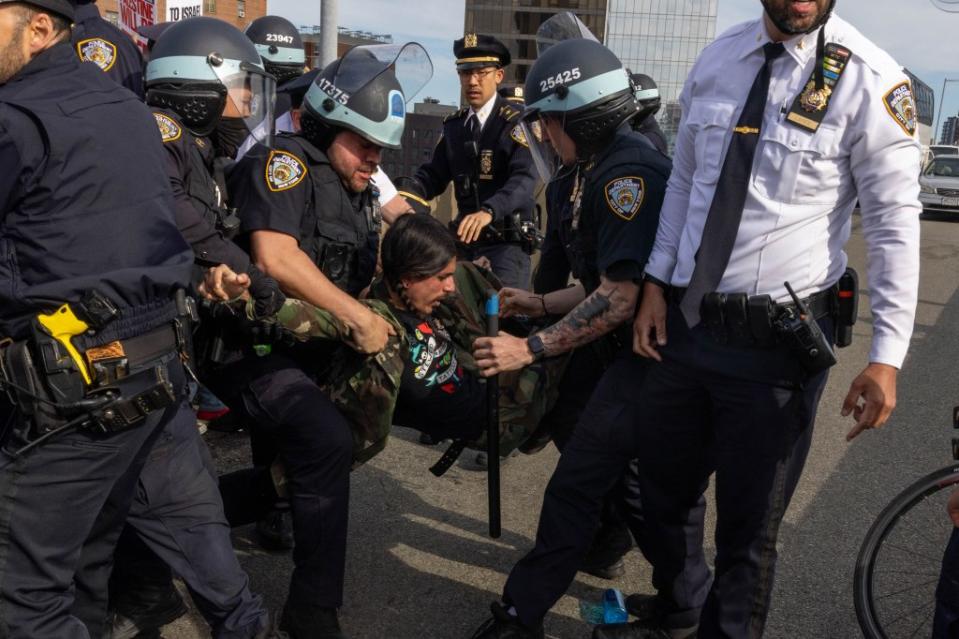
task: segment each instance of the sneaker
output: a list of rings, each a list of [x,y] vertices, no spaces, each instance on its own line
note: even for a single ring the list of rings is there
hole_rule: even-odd
[[[495,602],[490,605],[492,617],[479,627],[471,637],[471,639],[544,639],[545,635],[542,625],[532,629],[521,624],[517,617],[510,614],[502,604]]]
[[[488,465],[488,454],[484,451],[480,451],[476,453],[474,461],[479,470],[487,471]],[[516,455],[518,451],[513,450],[505,457],[500,457],[500,466],[504,465],[508,460]]]
[[[604,579],[609,580],[619,578],[625,574],[625,566],[623,558],[633,546],[633,540],[630,532],[626,524],[609,524],[603,523],[597,532],[589,549],[580,566],[579,571]]]
[[[188,612],[188,608],[171,582],[169,588],[141,593],[142,599],[134,604],[129,603],[125,605],[121,602],[113,613],[111,627],[108,636],[112,639],[124,639],[160,637],[160,628],[173,622]]]
[[[284,608],[278,630],[286,634],[289,639],[347,639],[339,624],[337,610],[333,608],[311,608],[295,609],[288,601]]]
[[[290,551],[294,546],[294,538],[291,511],[287,508],[275,508],[269,512],[265,518],[256,523],[257,541],[263,549],[276,551]]]
[[[209,422],[211,422],[221,418],[227,415],[231,412],[229,407],[224,406],[216,409],[203,409],[201,408],[197,410],[197,418]]]
[[[418,439],[419,443],[424,445],[431,446],[435,445],[439,443],[439,441],[435,439],[429,434],[425,432],[421,432]]]

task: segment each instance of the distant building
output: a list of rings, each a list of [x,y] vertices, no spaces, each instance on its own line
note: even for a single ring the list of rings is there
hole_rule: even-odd
[[[376,34],[364,31],[355,31],[340,27],[338,31],[337,46],[337,57],[341,56],[350,48],[354,46],[376,44],[389,44],[393,42],[392,36],[388,34]],[[313,68],[319,65],[320,51],[320,41],[321,25],[300,26],[300,34],[303,39],[307,63],[309,67]]]
[[[939,142],[942,145],[959,145],[959,116],[949,116],[942,125],[942,130]]]
[[[442,133],[444,118],[458,109],[454,106],[442,105],[435,99],[428,98],[423,102],[415,104],[412,111],[407,114],[405,127],[400,150],[387,149],[383,151],[381,164],[389,176],[411,176],[420,165],[430,160]]]
[[[642,72],[652,77],[659,86],[664,107],[657,116],[671,143],[678,128],[679,118],[678,98],[689,71],[702,49],[715,38],[718,0],[686,0],[682,2],[671,0],[466,0],[465,31],[492,35],[503,41],[511,51],[514,63],[507,70],[505,83],[522,83],[536,57],[535,34],[542,23],[560,11],[572,11],[587,25],[596,37],[602,41],[634,72]]]
[[[201,5],[202,15],[218,18],[229,22],[241,30],[245,30],[246,26],[255,19],[266,15],[267,0],[202,0]],[[97,5],[103,17],[115,24],[119,24],[118,0],[98,0]],[[157,22],[162,22],[166,20],[166,0],[157,0]]]
[[[932,88],[907,69],[902,69],[909,78],[911,82],[917,106],[917,117],[919,125],[918,133],[920,141],[924,144],[932,143],[934,136],[933,128],[935,115],[935,94]]]

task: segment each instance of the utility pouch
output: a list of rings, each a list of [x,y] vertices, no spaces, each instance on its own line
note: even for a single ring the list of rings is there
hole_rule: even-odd
[[[55,399],[43,380],[43,374],[34,361],[33,355],[27,341],[11,342],[0,348],[0,372],[5,390],[23,418],[17,436],[24,441],[29,441],[31,437],[52,431],[67,423],[67,419],[61,415],[53,404]],[[80,376],[74,373],[78,380]]]
[[[772,324],[775,306],[770,295],[756,295],[748,297],[747,304],[747,313],[750,332],[758,345],[771,345],[775,339]]]
[[[842,348],[849,346],[852,342],[853,334],[852,328],[856,323],[858,315],[859,297],[858,274],[854,269],[848,268],[838,281],[836,323],[836,346]]]
[[[711,292],[704,295],[701,305],[701,320],[704,326],[706,326],[714,340],[718,343],[725,344],[728,340],[725,324],[724,313],[724,309],[726,302],[726,293]]]
[[[158,410],[163,410],[172,405],[176,400],[176,395],[167,374],[165,365],[157,365],[153,370],[156,384],[129,398],[121,398],[107,404],[92,413],[91,419],[86,428],[95,432],[106,434],[122,431],[137,426],[150,414]]]
[[[732,342],[739,344],[751,344],[753,340],[748,321],[747,311],[748,295],[744,293],[728,293],[726,297],[724,309],[724,322],[728,338]]]

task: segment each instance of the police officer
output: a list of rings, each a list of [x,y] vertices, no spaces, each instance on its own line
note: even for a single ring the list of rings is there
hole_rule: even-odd
[[[637,396],[643,412],[635,436],[644,507],[650,521],[655,571],[669,582],[689,555],[701,558],[690,583],[705,592],[711,578],[702,553],[702,512],[697,505],[712,471],[717,477],[716,571],[707,597],[680,603],[683,592],[665,593],[670,607],[702,606],[699,637],[754,637],[762,635],[773,585],[778,528],[804,465],[817,407],[833,357],[830,345],[836,324],[851,321],[836,314],[835,289],[846,268],[845,244],[858,198],[867,250],[873,324],[869,364],[851,385],[841,411],[856,420],[846,439],[884,424],[894,407],[897,372],[907,352],[915,312],[919,271],[919,146],[916,140],[916,108],[908,80],[894,60],[832,12],[834,0],[805,3],[765,0],[762,18],[732,28],[705,49],[687,81],[681,99],[683,113],[675,148],[675,164],[635,326],[638,351],[656,360]],[[783,282],[788,282],[803,305],[797,305]]]
[[[644,373],[644,362],[628,351],[628,328],[640,289],[641,267],[651,250],[670,168],[670,162],[627,124],[639,109],[631,82],[619,59],[596,40],[581,38],[555,43],[539,56],[528,75],[525,88],[528,106],[523,125],[536,165],[544,168],[544,180],[574,173],[569,215],[558,224],[570,266],[581,284],[541,296],[513,290],[504,292],[504,312],[541,316],[545,313],[561,316],[556,322],[525,340],[507,335],[475,340],[474,355],[484,375],[495,374],[580,347],[627,327],[612,362],[583,413],[597,420],[597,427],[574,429],[545,493],[535,548],[514,567],[504,590],[503,604],[493,604],[493,617],[474,634],[477,639],[543,637],[542,618],[570,585],[596,530],[603,497],[623,473],[630,458],[625,456],[596,465],[595,449],[617,444],[608,429],[617,416],[604,407],[606,399],[624,384],[636,384]],[[550,87],[546,78],[569,80]],[[634,520],[634,533],[643,534]]]
[[[16,405],[14,422],[5,422],[0,463],[2,550],[0,554],[0,604],[4,636],[40,639],[100,637],[106,613],[106,585],[114,543],[128,508],[143,461],[163,429],[196,420],[185,398],[186,380],[178,351],[174,292],[187,284],[193,256],[174,225],[170,187],[164,176],[164,157],[154,120],[145,106],[94,67],[80,63],[69,40],[74,4],[61,0],[0,3],[0,161],[0,283],[0,334],[4,335],[3,373]]]
[[[142,99],[144,95],[143,77],[144,61],[139,49],[129,36],[101,16],[95,0],[76,0],[75,22],[72,34],[72,42],[77,54],[82,61],[94,63],[113,80],[132,91]]]
[[[173,189],[177,227],[193,248],[198,266],[226,264],[251,276],[251,292],[266,310],[276,310],[284,299],[274,283],[251,264],[248,255],[224,236],[237,230],[238,220],[226,205],[227,191],[220,163],[236,150],[218,134],[221,130],[260,131],[259,122],[272,120],[271,100],[274,83],[260,65],[259,55],[244,34],[224,21],[199,16],[172,25],[157,42],[147,68],[147,96],[166,152],[168,172]],[[250,637],[267,629],[270,620],[259,599],[250,593],[247,577],[232,552],[210,552],[211,548],[231,548],[229,529],[220,504],[215,469],[195,426],[166,432],[142,471],[138,493],[128,519],[151,552],[134,543],[120,543],[111,588],[114,593],[113,639],[156,630],[183,609],[172,585],[170,571],[154,559],[155,554],[185,580],[215,636]],[[199,504],[209,504],[202,512],[195,513],[193,526],[184,526],[171,519],[174,512],[181,522],[185,513],[199,510]],[[167,474],[176,490],[162,490]],[[172,536],[174,545],[165,543]]]
[[[661,153],[668,156],[668,144],[664,133],[654,117],[661,107],[661,99],[660,92],[656,83],[650,76],[640,73],[632,73],[630,77],[635,86],[637,99],[640,105],[640,111],[632,121],[633,128],[648,138]]]
[[[353,346],[364,353],[382,350],[393,327],[354,298],[370,284],[375,267],[380,224],[369,182],[384,147],[397,148],[403,131],[406,98],[416,91],[403,92],[404,62],[396,57],[398,48],[357,47],[329,65],[317,77],[304,99],[301,134],[278,136],[273,152],[245,157],[230,174],[229,185],[256,263],[277,280],[286,293],[329,311],[349,327]],[[352,444],[350,426],[318,384],[316,374],[326,360],[323,354],[307,349],[286,350],[275,344],[271,356],[253,359],[247,366],[242,388],[243,401],[261,428],[273,432],[290,484],[294,526],[294,570],[280,627],[295,638],[343,638],[336,610],[342,604]]]
[[[527,143],[518,126],[521,110],[497,94],[497,88],[504,78],[503,68],[511,62],[510,52],[502,43],[491,36],[468,33],[453,46],[461,87],[469,105],[444,119],[443,133],[430,162],[424,164],[414,173],[428,200],[438,196],[453,182],[458,212],[455,222],[458,239],[472,247],[470,257],[484,256],[489,259],[493,271],[506,286],[528,289],[530,276],[530,257],[523,249],[520,238],[521,224],[532,220],[534,179]]]

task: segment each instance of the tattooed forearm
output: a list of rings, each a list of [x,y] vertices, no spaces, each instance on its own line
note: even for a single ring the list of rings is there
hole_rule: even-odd
[[[632,319],[635,309],[639,288],[635,282],[611,282],[604,279],[600,287],[578,305],[561,320],[540,333],[545,349],[546,355],[551,356],[561,354],[594,340]]]

